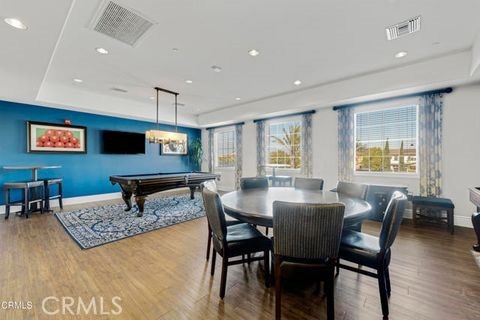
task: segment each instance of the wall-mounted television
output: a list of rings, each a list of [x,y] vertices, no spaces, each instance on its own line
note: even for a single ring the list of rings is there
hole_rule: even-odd
[[[104,130],[102,133],[102,153],[109,154],[145,154],[145,134],[143,133],[127,132],[117,131]]]

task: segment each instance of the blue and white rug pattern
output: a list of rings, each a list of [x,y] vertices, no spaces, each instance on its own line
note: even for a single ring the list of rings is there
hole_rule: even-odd
[[[195,199],[191,200],[189,193],[172,196],[151,198],[147,198],[145,202],[144,215],[141,217],[137,217],[138,208],[134,205],[130,211],[124,211],[126,205],[122,204],[115,204],[98,207],[81,209],[73,211],[56,213],[55,215],[60,222],[73,239],[79,244],[82,249],[87,249],[143,233],[201,217],[205,215],[202,199],[200,194],[195,194]]]

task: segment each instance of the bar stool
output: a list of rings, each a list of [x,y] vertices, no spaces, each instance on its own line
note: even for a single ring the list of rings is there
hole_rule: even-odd
[[[44,185],[44,193],[45,209],[50,212],[50,200],[53,200],[58,199],[60,208],[63,209],[63,186],[62,188],[63,183],[63,179],[61,178],[43,178],[45,179],[40,179],[43,181]],[[58,185],[58,190],[57,194],[52,194],[52,186],[55,186],[53,185]]]
[[[24,212],[27,218],[29,217],[30,207],[33,204],[39,203],[41,213],[43,213],[43,205],[44,183],[43,181],[20,181],[18,182],[8,182],[4,183],[5,197],[5,219],[8,219],[10,211],[10,206],[22,206],[22,213]],[[11,201],[11,191],[16,189],[23,191],[23,199],[16,201]],[[38,188],[42,188],[41,192],[38,192]]]

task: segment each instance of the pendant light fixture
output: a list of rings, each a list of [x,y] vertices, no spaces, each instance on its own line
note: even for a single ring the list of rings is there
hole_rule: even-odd
[[[171,149],[182,151],[183,152],[176,152],[176,154],[186,154],[187,142],[187,135],[182,133],[178,133],[177,119],[178,111],[178,103],[177,99],[179,94],[175,92],[166,89],[155,87],[156,93],[156,129],[149,130],[145,133],[147,141],[151,143],[169,145]],[[174,95],[175,99],[175,132],[163,131],[159,130],[159,93],[160,91]]]

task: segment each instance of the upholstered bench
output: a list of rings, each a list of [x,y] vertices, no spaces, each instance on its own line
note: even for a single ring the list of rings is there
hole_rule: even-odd
[[[449,199],[445,198],[425,197],[421,196],[412,196],[412,207],[413,211],[412,216],[414,225],[418,224],[419,220],[423,220],[434,221],[442,223],[446,223],[449,231],[452,235],[454,232],[454,206],[453,202]]]

